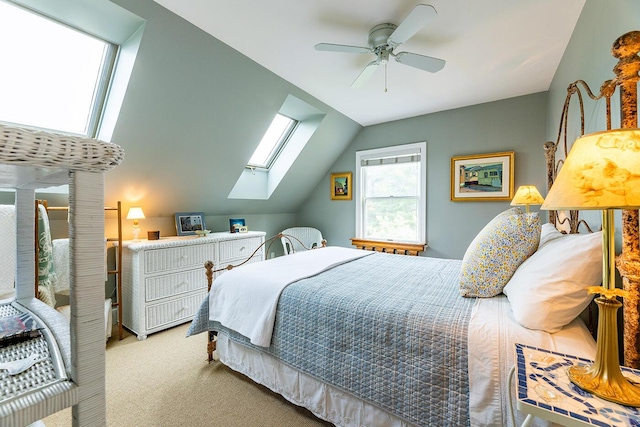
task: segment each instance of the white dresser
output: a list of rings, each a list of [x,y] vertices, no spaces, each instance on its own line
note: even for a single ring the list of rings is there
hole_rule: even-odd
[[[140,341],[145,339],[147,335],[180,324],[190,321],[202,302],[207,292],[207,282],[204,265],[206,261],[214,261],[214,269],[222,268],[230,264],[236,265],[244,261],[259,247],[260,248],[248,262],[256,262],[264,260],[264,248],[259,246],[265,241],[265,232],[252,231],[245,233],[233,233],[225,232],[211,233],[205,237],[188,236],[180,237],[169,237],[154,241],[144,240],[123,242],[123,263],[122,268],[123,294],[122,309],[124,326],[135,333]]]

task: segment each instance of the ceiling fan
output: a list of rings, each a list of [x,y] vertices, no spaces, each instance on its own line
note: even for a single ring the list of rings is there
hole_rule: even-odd
[[[395,49],[410,38],[422,28],[438,14],[432,5],[418,4],[409,14],[400,25],[388,23],[383,23],[375,26],[370,30],[368,40],[368,47],[321,43],[315,45],[315,50],[322,51],[340,52],[366,54],[371,53],[376,54],[376,59],[368,64],[351,85],[351,87],[362,87],[381,64],[385,65],[385,70],[390,57],[394,58],[396,62],[434,73],[439,71],[445,66],[445,60],[408,52],[393,53]]]

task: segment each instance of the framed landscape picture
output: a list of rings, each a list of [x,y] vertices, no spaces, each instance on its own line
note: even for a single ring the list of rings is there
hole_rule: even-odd
[[[345,172],[343,173],[335,173],[331,174],[331,200],[352,200],[352,172]]]
[[[175,219],[176,231],[178,236],[195,235],[196,230],[206,230],[204,216],[203,212],[180,212],[175,214]]]
[[[451,157],[451,201],[510,201],[514,194],[514,151]]]

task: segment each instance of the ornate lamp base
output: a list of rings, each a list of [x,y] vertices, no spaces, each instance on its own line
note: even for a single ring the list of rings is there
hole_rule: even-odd
[[[579,387],[603,399],[627,406],[640,407],[640,387],[634,385],[623,375],[619,365],[617,319],[616,313],[622,305],[616,298],[597,297],[595,300],[599,308],[599,316],[596,359],[591,366],[573,366],[568,369],[568,378]]]

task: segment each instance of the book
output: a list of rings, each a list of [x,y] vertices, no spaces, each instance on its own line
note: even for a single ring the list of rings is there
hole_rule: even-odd
[[[4,317],[0,317],[0,346],[4,346],[21,340],[36,337],[40,335],[39,327],[35,319],[27,312],[16,315],[8,316]]]

